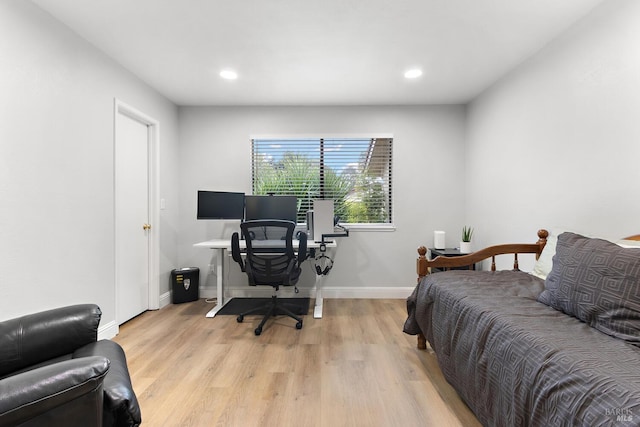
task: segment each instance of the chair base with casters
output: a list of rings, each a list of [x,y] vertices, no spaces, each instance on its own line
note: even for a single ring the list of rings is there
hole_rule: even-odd
[[[240,314],[237,318],[238,323],[243,322],[245,316],[249,314],[266,311],[262,320],[255,330],[255,335],[260,335],[267,320],[279,314],[287,315],[297,321],[295,329],[301,329],[303,325],[303,319],[287,308],[287,304],[279,302],[276,293],[280,286],[294,286],[297,293],[296,285],[302,272],[301,265],[308,257],[306,234],[302,232],[298,233],[298,254],[293,251],[293,236],[296,224],[292,221],[272,220],[255,220],[242,222],[240,226],[246,245],[246,262],[241,256],[238,233],[232,234],[232,257],[239,265],[242,271],[247,274],[250,286],[271,286],[275,290],[271,300],[267,305],[255,308]]]
[[[244,319],[244,316],[255,313],[261,313],[266,310],[263,318],[260,323],[254,331],[255,335],[258,336],[262,333],[263,326],[270,317],[275,317],[279,314],[286,315],[296,320],[296,329],[301,329],[303,325],[303,320],[286,307],[288,304],[279,302],[277,296],[273,295],[270,302],[264,305],[249,310],[238,315],[237,320],[238,323],[242,323]]]

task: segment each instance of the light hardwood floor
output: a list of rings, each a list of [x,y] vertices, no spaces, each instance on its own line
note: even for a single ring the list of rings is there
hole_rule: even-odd
[[[165,307],[161,310],[147,312],[121,326],[120,333],[115,339],[125,349],[134,387],[142,407],[143,426],[316,426],[323,427],[352,426],[479,426],[478,421],[442,376],[433,353],[416,349],[416,339],[401,332],[406,314],[405,300],[359,299],[325,299],[323,319],[312,318],[313,302],[301,330],[295,330],[295,320],[280,317],[270,320],[258,338],[253,331],[260,318],[248,315],[243,323],[237,323],[235,316],[204,317],[211,306],[202,300]]]

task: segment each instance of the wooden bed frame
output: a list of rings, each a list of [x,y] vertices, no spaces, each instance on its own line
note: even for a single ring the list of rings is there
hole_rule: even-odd
[[[467,255],[452,257],[439,256],[432,260],[426,258],[427,249],[424,245],[418,248],[417,271],[419,281],[424,277],[429,274],[431,268],[440,268],[445,270],[456,267],[463,267],[471,265],[492,257],[491,271],[496,271],[495,256],[499,255],[510,254],[514,254],[514,262],[513,266],[514,270],[518,270],[518,254],[527,253],[534,253],[537,261],[546,243],[549,231],[542,229],[537,232],[539,239],[535,244],[504,244],[492,246],[485,248]]]
[[[533,244],[504,244],[492,246],[485,248],[467,255],[452,257],[439,256],[432,260],[426,259],[427,249],[425,246],[421,246],[417,249],[419,256],[416,263],[416,267],[418,276],[418,282],[430,273],[432,268],[437,268],[445,270],[458,267],[466,267],[489,258],[492,258],[491,271],[496,271],[495,258],[497,255],[514,254],[513,270],[519,270],[518,259],[518,254],[527,254],[534,253],[537,261],[546,245],[549,234],[548,230],[542,229],[537,232],[539,240]],[[423,334],[418,334],[418,349],[426,349],[426,339]],[[640,241],[640,234],[624,238],[623,240],[631,240]]]
[[[514,258],[513,269],[519,271],[518,254],[525,254],[534,253],[537,260],[545,247],[549,233],[546,229],[540,229],[537,234],[539,239],[536,243],[530,244],[504,244],[492,246],[485,248],[467,255],[452,257],[439,256],[432,260],[428,260],[426,256],[427,250],[426,246],[421,246],[417,249],[419,256],[416,263],[416,267],[418,276],[418,282],[430,273],[432,268],[437,268],[445,270],[473,265],[486,259],[491,258],[491,271],[496,271],[495,257],[498,255],[513,254]],[[418,342],[417,347],[420,349],[426,349],[426,339],[422,333],[417,336]]]

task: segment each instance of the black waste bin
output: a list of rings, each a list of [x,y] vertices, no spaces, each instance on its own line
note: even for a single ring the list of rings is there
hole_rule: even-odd
[[[172,300],[174,304],[176,304],[198,300],[199,296],[199,268],[195,267],[188,267],[186,268],[175,269],[171,272],[172,292]]]

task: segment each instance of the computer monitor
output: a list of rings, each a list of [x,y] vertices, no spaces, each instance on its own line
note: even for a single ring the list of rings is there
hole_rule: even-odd
[[[247,195],[245,198],[245,220],[276,219],[297,222],[297,196],[289,196],[275,195],[271,196],[259,195]]]
[[[225,220],[238,219],[242,220],[244,216],[244,204],[245,194],[237,192],[206,191],[198,190],[197,209],[197,220]]]

